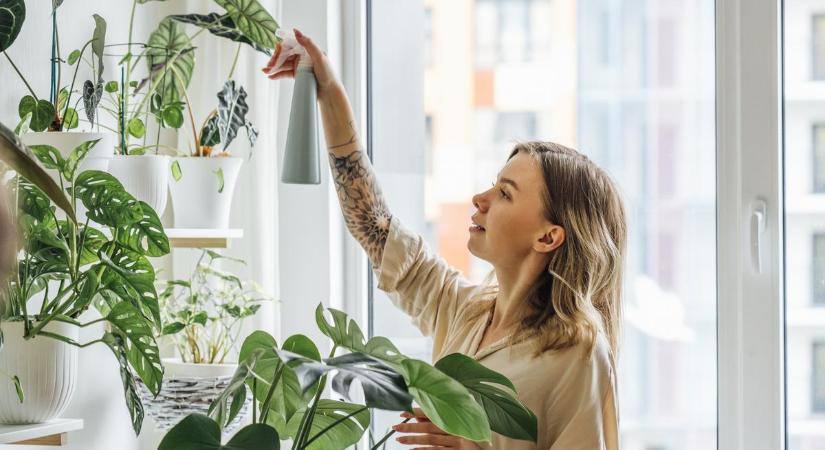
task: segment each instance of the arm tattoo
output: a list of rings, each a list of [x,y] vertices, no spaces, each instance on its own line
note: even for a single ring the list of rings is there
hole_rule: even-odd
[[[361,150],[356,150],[348,155],[339,157],[331,153],[329,155],[333,179],[347,226],[354,237],[366,251],[374,266],[380,266],[389,231],[390,222],[392,217],[367,156]]]
[[[346,142],[328,147],[328,149],[332,150],[338,148],[354,143],[357,139],[357,132],[355,126],[355,122],[356,121],[352,120],[349,122],[349,126],[352,130],[352,134],[350,138]]]

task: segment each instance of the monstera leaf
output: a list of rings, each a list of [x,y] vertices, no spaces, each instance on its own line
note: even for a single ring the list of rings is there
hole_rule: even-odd
[[[279,25],[275,20],[257,0],[214,0],[225,9],[243,35],[259,45],[269,49],[274,49],[279,40],[276,35]]]
[[[120,373],[124,391],[125,400],[130,414],[132,425],[136,435],[140,433],[144,416],[144,411],[142,403],[134,381],[134,377],[129,367],[126,348],[124,340],[119,334],[106,333],[103,339],[115,355],[119,365]]]
[[[121,227],[131,225],[139,221],[143,216],[138,201],[126,191],[118,180],[108,173],[94,170],[87,170],[80,174],[75,181],[74,194],[88,210],[88,217],[100,224],[112,227]]]
[[[312,424],[309,431],[306,450],[343,450],[356,444],[369,426],[370,422],[370,413],[366,406],[326,399],[320,399],[314,414]],[[287,426],[287,437],[295,438],[300,424],[306,412],[305,408],[293,416]]]
[[[111,312],[107,315],[107,319],[125,338],[124,346],[127,359],[131,365],[151,392],[156,395],[160,392],[164,371],[161,362],[159,350],[150,325],[142,316],[139,310],[129,302],[120,302],[112,308]]]
[[[234,80],[229,80],[224,84],[223,88],[218,94],[219,105],[217,119],[217,125],[223,147],[225,151],[237,135],[239,128],[246,127],[250,137],[250,142],[253,146],[255,139],[249,131],[250,123],[246,120],[246,116],[249,110],[246,100],[247,94],[243,87],[240,86],[236,89]],[[255,138],[258,131],[254,131]]]
[[[122,300],[132,304],[155,324],[159,329],[160,323],[159,306],[154,283],[155,279],[155,273],[153,267],[146,257],[139,253],[122,247],[116,243],[111,242],[101,247],[98,253],[100,267],[106,269],[102,271],[101,284],[118,296]]]
[[[199,414],[191,414],[182,420],[165,435],[157,450],[278,450],[280,445],[278,433],[268,425],[262,424],[254,424],[246,426],[239,431],[225,444],[221,444],[221,430],[219,425],[213,420],[206,416]]]
[[[446,356],[435,363],[435,367],[465,386],[485,411],[489,420],[491,430],[505,436],[516,439],[537,441],[537,418],[532,412],[514,398],[509,392],[515,392],[515,387],[510,380],[501,374],[484,366],[474,359],[458,353],[454,353]]]
[[[17,37],[22,27],[26,15],[25,0],[0,0],[0,52],[3,52],[10,47]]]
[[[180,22],[191,24],[207,29],[211,34],[249,45],[256,50],[270,56],[271,54],[270,50],[253,41],[242,33],[233,20],[229,15],[222,15],[213,12],[207,15],[198,14],[176,15],[168,16],[171,18]]]
[[[149,37],[146,56],[152,82],[158,85],[158,90],[164,103],[180,101],[184,90],[191,80],[195,62],[192,44],[182,25],[176,21],[167,17],[160,23],[158,27]],[[183,86],[179,85],[178,78],[182,81]]]
[[[46,171],[40,166],[32,153],[19,139],[13,132],[0,122],[0,159],[21,176],[32,183],[60,208],[64,211],[71,220],[76,222],[74,211],[68,199],[62,190]]]
[[[117,234],[118,242],[131,249],[153,257],[158,257],[168,254],[170,250],[170,244],[160,220],[155,211],[147,203],[140,201],[140,208],[142,215],[141,219],[134,223],[128,226],[121,227]]]

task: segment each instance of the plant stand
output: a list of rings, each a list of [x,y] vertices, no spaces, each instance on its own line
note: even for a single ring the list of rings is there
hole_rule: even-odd
[[[83,429],[84,424],[82,419],[55,419],[45,423],[37,424],[15,425],[0,425],[0,444],[21,445],[61,446],[66,444],[69,432]]]

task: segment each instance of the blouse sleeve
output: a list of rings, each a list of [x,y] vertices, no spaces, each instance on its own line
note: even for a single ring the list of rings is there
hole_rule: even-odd
[[[461,273],[429,249],[422,237],[405,228],[397,217],[393,216],[380,267],[374,268],[379,288],[387,293],[394,304],[410,316],[414,325],[425,335],[434,338],[434,349],[440,349],[444,341],[450,324],[463,300],[467,299],[476,286],[464,278]]]

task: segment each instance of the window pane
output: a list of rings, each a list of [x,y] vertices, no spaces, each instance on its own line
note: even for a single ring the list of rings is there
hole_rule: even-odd
[[[714,0],[518,0],[412,1],[372,0],[373,153],[378,175],[393,212],[451,264],[472,280],[480,281],[492,268],[466,250],[473,194],[488,188],[516,142],[528,140],[555,141],[578,149],[607,170],[619,184],[626,203],[629,231],[625,294],[624,337],[619,370],[622,448],[628,450],[706,450],[716,448],[716,310],[714,36]],[[429,360],[430,345],[378,289],[373,290],[373,332],[399,341],[402,351]],[[433,65],[424,64],[426,49],[399,57],[397,48],[410,49],[409,33],[426,10],[431,16]],[[396,416],[377,415],[375,432],[379,437]]]
[[[784,11],[785,143],[784,147],[785,185],[785,225],[786,290],[787,426],[789,450],[825,450],[825,340],[825,219],[825,125],[825,87],[825,0],[784,0]]]

